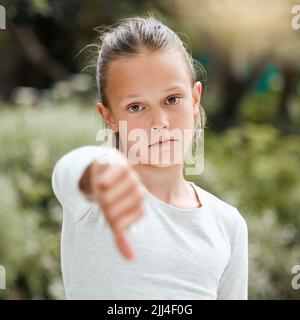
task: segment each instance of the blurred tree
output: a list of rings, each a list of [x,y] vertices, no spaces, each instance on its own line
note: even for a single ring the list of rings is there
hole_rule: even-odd
[[[122,2],[115,0],[68,0],[64,1],[58,0],[4,0],[2,4],[6,7],[7,15],[7,30],[1,34],[0,43],[0,53],[1,57],[0,64],[1,69],[0,80],[0,98],[10,99],[12,91],[16,86],[30,86],[38,88],[47,88],[55,81],[67,78],[70,73],[81,71],[82,67],[76,56],[80,50],[96,38],[96,33],[92,30],[98,26],[108,26],[125,17],[144,14],[151,10],[158,13],[155,8],[159,6],[159,0],[149,0],[145,1],[133,0]]]
[[[3,2],[7,10],[7,17],[8,23],[5,38],[0,48],[2,73],[0,77],[1,91],[3,98],[10,99],[13,88],[17,86],[32,86],[38,88],[44,88],[50,85],[54,81],[65,79],[69,73],[77,70],[74,66],[73,59],[75,52],[73,37],[66,26],[71,25],[78,6],[79,1],[72,0],[72,4],[68,10],[62,1],[46,0],[14,0]],[[56,13],[61,11],[66,13],[63,21],[62,16]],[[56,8],[60,5],[60,9]],[[69,10],[73,8],[76,10]]]
[[[214,122],[219,130],[237,122],[238,118],[238,108],[242,100],[261,76],[269,62],[273,61],[280,66],[283,81],[282,94],[278,104],[278,114],[286,119],[289,117],[288,100],[293,91],[295,79],[299,78],[300,62],[300,49],[299,32],[292,29],[291,24],[292,17],[291,10],[296,1],[289,0],[268,0],[264,1],[252,0],[248,1],[230,0],[211,1],[207,0],[191,0],[183,2],[178,0],[172,0],[165,3],[169,10],[169,14],[174,17],[181,25],[181,29],[185,30],[192,37],[194,48],[206,51],[211,61],[210,77],[221,85],[221,101],[218,113],[215,116]]]

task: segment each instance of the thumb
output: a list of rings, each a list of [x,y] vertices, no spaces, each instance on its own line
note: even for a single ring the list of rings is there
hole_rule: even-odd
[[[134,258],[134,254],[133,249],[126,236],[123,231],[115,235],[115,238],[117,246],[122,254],[126,259],[131,260]]]

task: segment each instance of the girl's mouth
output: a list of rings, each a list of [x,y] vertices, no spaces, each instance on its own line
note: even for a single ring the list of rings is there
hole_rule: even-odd
[[[165,139],[161,139],[163,138],[159,139],[159,141],[149,145],[149,147],[154,147],[158,146],[158,147],[171,144],[172,143],[175,141],[177,141],[177,140],[173,138]]]

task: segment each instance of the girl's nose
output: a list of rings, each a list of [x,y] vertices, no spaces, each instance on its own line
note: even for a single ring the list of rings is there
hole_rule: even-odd
[[[156,130],[166,129],[169,128],[169,123],[166,116],[163,112],[156,110],[154,110],[152,116],[152,118],[151,129]]]

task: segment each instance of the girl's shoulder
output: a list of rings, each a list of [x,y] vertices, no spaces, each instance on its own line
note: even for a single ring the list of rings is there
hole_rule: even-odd
[[[230,229],[243,228],[243,229],[247,228],[247,224],[245,219],[238,209],[234,206],[222,200],[217,196],[199,186],[194,184],[202,202],[203,202],[203,208],[209,211],[209,214],[213,215],[216,221],[222,223]]]

